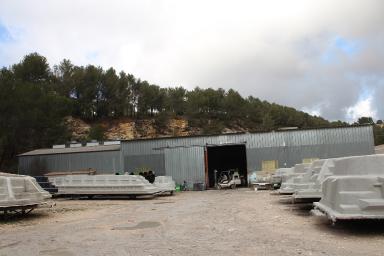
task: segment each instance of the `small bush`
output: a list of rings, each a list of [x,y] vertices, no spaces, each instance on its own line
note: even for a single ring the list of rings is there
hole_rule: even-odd
[[[89,139],[92,140],[103,141],[105,138],[105,130],[103,126],[99,124],[96,124],[91,127],[89,134]]]

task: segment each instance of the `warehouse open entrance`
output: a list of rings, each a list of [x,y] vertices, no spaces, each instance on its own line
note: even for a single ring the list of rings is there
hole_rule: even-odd
[[[231,170],[238,170],[239,174],[242,181],[242,186],[247,186],[247,167],[246,152],[246,148],[244,144],[235,144],[237,145],[206,146],[206,182],[209,188],[215,187],[215,170],[217,170],[217,178],[219,177],[221,172]]]

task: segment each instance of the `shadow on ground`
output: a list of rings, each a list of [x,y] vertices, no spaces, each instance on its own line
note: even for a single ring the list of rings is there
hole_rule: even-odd
[[[355,235],[360,237],[363,236],[369,237],[372,236],[384,236],[384,220],[346,220],[338,221],[334,224],[330,221],[325,217],[314,217],[315,226],[322,231],[330,232],[336,235],[347,236]]]
[[[384,220],[340,220],[335,223],[333,223],[324,216],[314,216],[310,213],[313,208],[313,204],[309,203],[294,203],[287,197],[281,197],[276,200],[272,200],[272,204],[285,206],[284,210],[289,211],[293,214],[297,216],[301,216],[306,217],[313,218],[313,222],[316,227],[322,231],[326,232],[330,232],[337,235],[348,236],[352,235],[363,236],[378,236],[376,235],[384,236]]]
[[[111,200],[155,200],[157,197],[153,195],[147,196],[126,196],[122,195],[122,196],[117,195],[115,196],[76,196],[70,197],[72,196],[62,197],[57,197],[56,199],[57,201],[74,200],[82,200],[87,201],[87,200],[91,201],[92,200],[96,201]]]
[[[35,210],[31,212],[26,214],[12,213],[6,213],[8,214],[1,213],[0,216],[0,224],[16,224],[21,222],[25,222],[27,223],[31,221],[37,220],[42,218],[46,218],[48,215],[48,213],[41,211]]]

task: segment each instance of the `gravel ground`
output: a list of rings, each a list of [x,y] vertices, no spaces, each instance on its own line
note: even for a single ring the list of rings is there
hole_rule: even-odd
[[[194,192],[182,192],[173,196],[142,200],[102,199],[84,200],[55,199],[56,206],[49,208],[40,208],[23,218],[14,218],[10,220],[0,220],[0,255],[57,255],[62,256],[79,255],[243,255],[384,255],[384,224],[380,222],[355,222],[340,223],[335,226],[330,225],[326,219],[309,215],[308,209],[302,209],[293,205],[279,202],[279,196],[270,195],[269,191],[252,191],[248,189]]]

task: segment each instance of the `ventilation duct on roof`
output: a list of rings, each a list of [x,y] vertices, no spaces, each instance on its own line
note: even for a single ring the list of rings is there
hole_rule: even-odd
[[[97,142],[89,142],[91,143],[87,143],[86,146],[89,147],[95,146],[99,146],[99,143]]]
[[[82,144],[81,143],[77,143],[75,144],[70,144],[70,148],[77,148],[82,146]]]
[[[52,148],[55,149],[59,149],[64,148],[67,146],[64,144],[60,145],[53,145]]]
[[[106,141],[105,140],[104,145],[119,145],[122,143],[119,141]]]

